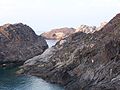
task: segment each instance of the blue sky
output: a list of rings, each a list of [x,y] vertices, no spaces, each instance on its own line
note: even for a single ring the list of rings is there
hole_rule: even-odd
[[[28,25],[34,29],[37,34],[39,34],[42,32],[48,31],[54,28],[67,27],[76,27],[82,24],[91,25],[96,25],[98,26],[101,22],[106,21],[108,21],[118,13],[120,12],[120,0],[1,0],[0,3],[0,25],[2,25],[6,23],[16,23],[21,22]]]

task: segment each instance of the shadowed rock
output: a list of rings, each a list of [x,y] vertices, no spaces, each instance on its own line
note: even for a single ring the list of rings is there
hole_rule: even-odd
[[[13,66],[19,64],[23,64],[24,60],[25,62],[26,60],[31,58],[44,52],[44,50],[48,48],[48,46],[46,42],[43,38],[44,37],[38,36],[37,36],[33,30],[28,26],[21,23],[17,23],[19,24],[6,24],[2,26],[0,26],[0,66],[6,67],[9,66]]]

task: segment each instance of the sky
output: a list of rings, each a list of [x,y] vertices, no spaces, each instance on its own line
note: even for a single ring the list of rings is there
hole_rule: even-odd
[[[1,0],[0,3],[0,25],[2,25],[8,23],[15,24],[13,23],[18,23],[20,22],[28,25],[34,29],[34,30],[38,35],[42,33],[43,32],[50,31],[51,29],[65,27],[71,27],[75,28],[81,25],[82,24],[93,26],[99,26],[101,22],[107,21],[105,22],[107,22],[111,19],[118,13],[120,13],[120,0]]]

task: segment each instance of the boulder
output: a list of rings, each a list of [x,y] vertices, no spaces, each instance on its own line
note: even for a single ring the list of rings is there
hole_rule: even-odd
[[[42,36],[40,36],[36,35],[32,28],[31,28],[28,26],[21,23],[16,23],[18,24],[6,24],[2,26],[0,26],[0,67],[14,66],[23,64],[25,61],[35,56],[43,53],[48,47],[47,43],[46,42]]]

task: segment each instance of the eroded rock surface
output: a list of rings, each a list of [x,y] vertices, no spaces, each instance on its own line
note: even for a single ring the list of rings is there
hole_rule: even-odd
[[[68,36],[74,33],[75,31],[75,29],[74,28],[70,28],[64,27],[65,28],[54,29],[48,32],[45,32],[40,35],[42,36],[46,39],[55,40],[59,40]]]
[[[58,42],[55,46],[51,48],[47,51],[35,58],[33,58],[27,61],[21,68],[21,73],[25,74],[29,74],[41,77],[46,80],[54,83],[58,83],[63,85],[65,86],[65,90],[120,90],[120,14],[117,14],[114,18],[99,31],[96,32],[92,34],[88,34],[80,32],[73,34],[66,38]],[[50,53],[47,52],[52,52]]]
[[[16,64],[21,64],[28,59],[29,59],[44,52],[48,47],[47,43],[46,42],[43,37],[39,36],[37,36],[33,30],[28,26],[21,23],[17,23],[19,24],[6,24],[2,26],[0,26],[0,66],[5,67],[10,65],[11,66],[18,65]]]

